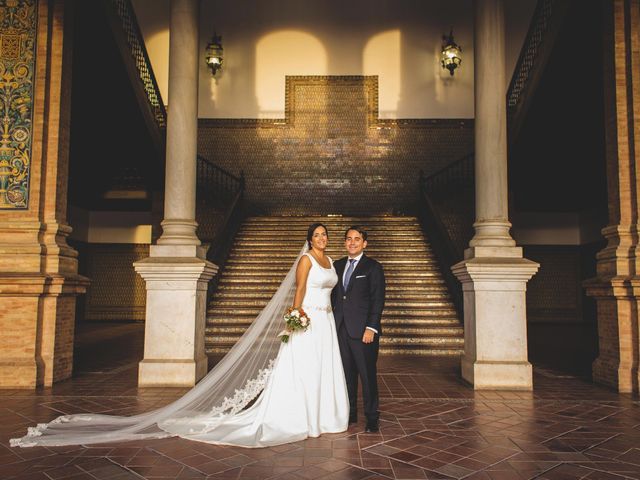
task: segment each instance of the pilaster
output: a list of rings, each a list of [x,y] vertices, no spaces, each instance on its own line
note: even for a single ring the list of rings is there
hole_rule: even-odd
[[[24,184],[25,204],[11,205],[4,198],[0,206],[0,327],[3,336],[0,346],[0,387],[23,387],[48,386],[71,375],[72,368],[76,297],[85,291],[89,280],[77,274],[77,253],[65,241],[72,229],[66,222],[68,169],[68,146],[72,24],[70,2],[37,0],[15,2],[4,7],[4,14],[35,15],[34,31],[23,31],[24,39],[34,34],[35,43],[25,42],[22,47],[34,46],[32,62],[28,54],[21,68],[20,81],[32,80],[33,94],[13,103],[24,108],[11,117],[14,112],[5,112],[3,127],[12,130],[25,111],[32,112],[30,137],[24,137],[24,141],[30,140],[31,149],[20,151],[24,144],[12,145],[4,136],[2,147],[5,154],[13,147],[29,165],[28,182]],[[1,57],[5,69],[12,68],[12,58]]]

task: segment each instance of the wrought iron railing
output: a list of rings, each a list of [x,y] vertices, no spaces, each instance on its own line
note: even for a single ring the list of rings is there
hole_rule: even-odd
[[[242,171],[240,176],[236,176],[215,164],[203,156],[197,155],[197,173],[198,183],[208,187],[212,187],[208,193],[210,198],[221,199],[233,197],[244,188],[244,177]]]
[[[507,108],[514,108],[518,103],[529,78],[532,70],[538,57],[540,47],[544,40],[546,30],[550,27],[554,4],[557,4],[556,0],[539,0],[536,5],[527,35],[512,77],[507,93]]]
[[[472,230],[474,203],[474,155],[468,155],[432,175],[426,178],[420,170],[419,183],[420,200],[418,207],[418,215],[425,230],[429,237],[457,311],[461,314],[463,310],[463,299],[461,285],[451,271],[452,266],[463,259],[463,253],[471,237]],[[465,203],[467,208],[456,208],[456,201],[464,207]],[[447,214],[447,210],[452,211],[458,210],[455,215]]]
[[[243,200],[245,185],[245,181],[243,173],[238,177],[218,166],[202,156],[197,157],[197,186],[196,197],[197,201],[196,218],[198,225],[198,235],[203,244],[208,245],[207,259],[223,269],[236,232],[242,220],[243,214]],[[216,288],[219,274],[209,284],[209,299]]]
[[[421,186],[427,192],[433,195],[442,190],[458,186],[472,186],[474,181],[474,154],[471,153],[439,170],[425,178],[421,171]]]
[[[156,123],[161,132],[165,130],[167,123],[167,113],[162,100],[161,95],[151,65],[147,52],[142,34],[137,21],[131,0],[108,0],[117,16],[120,20],[131,55],[136,67],[137,71]]]

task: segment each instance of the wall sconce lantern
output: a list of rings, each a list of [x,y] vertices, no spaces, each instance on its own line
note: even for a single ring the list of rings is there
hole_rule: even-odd
[[[223,48],[221,44],[221,36],[219,36],[214,33],[214,34],[210,43],[207,44],[205,57],[207,65],[211,70],[213,76],[215,76],[218,71],[222,69],[223,59]]]
[[[451,28],[449,36],[444,35],[442,36],[443,44],[441,54],[441,60],[442,68],[449,70],[451,76],[453,76],[455,69],[459,67],[461,63],[461,58],[462,48],[455,43],[452,30]]]

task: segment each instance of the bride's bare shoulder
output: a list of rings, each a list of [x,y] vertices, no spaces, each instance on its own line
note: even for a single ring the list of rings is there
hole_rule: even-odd
[[[307,252],[300,257],[298,264],[298,268],[302,267],[301,266],[305,267],[309,267],[313,264],[312,263],[310,256]]]

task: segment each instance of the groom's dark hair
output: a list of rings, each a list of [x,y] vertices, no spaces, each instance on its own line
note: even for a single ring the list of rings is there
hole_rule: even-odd
[[[310,225],[308,229],[307,236],[307,241],[309,249],[312,247],[311,242],[313,235],[317,227],[322,227],[324,228],[328,239],[328,230],[324,224],[318,222]]]
[[[352,225],[345,230],[345,239],[347,238],[348,234],[349,231],[353,230],[358,232],[362,237],[363,241],[366,241],[368,236],[367,232],[362,226],[358,225]]]

